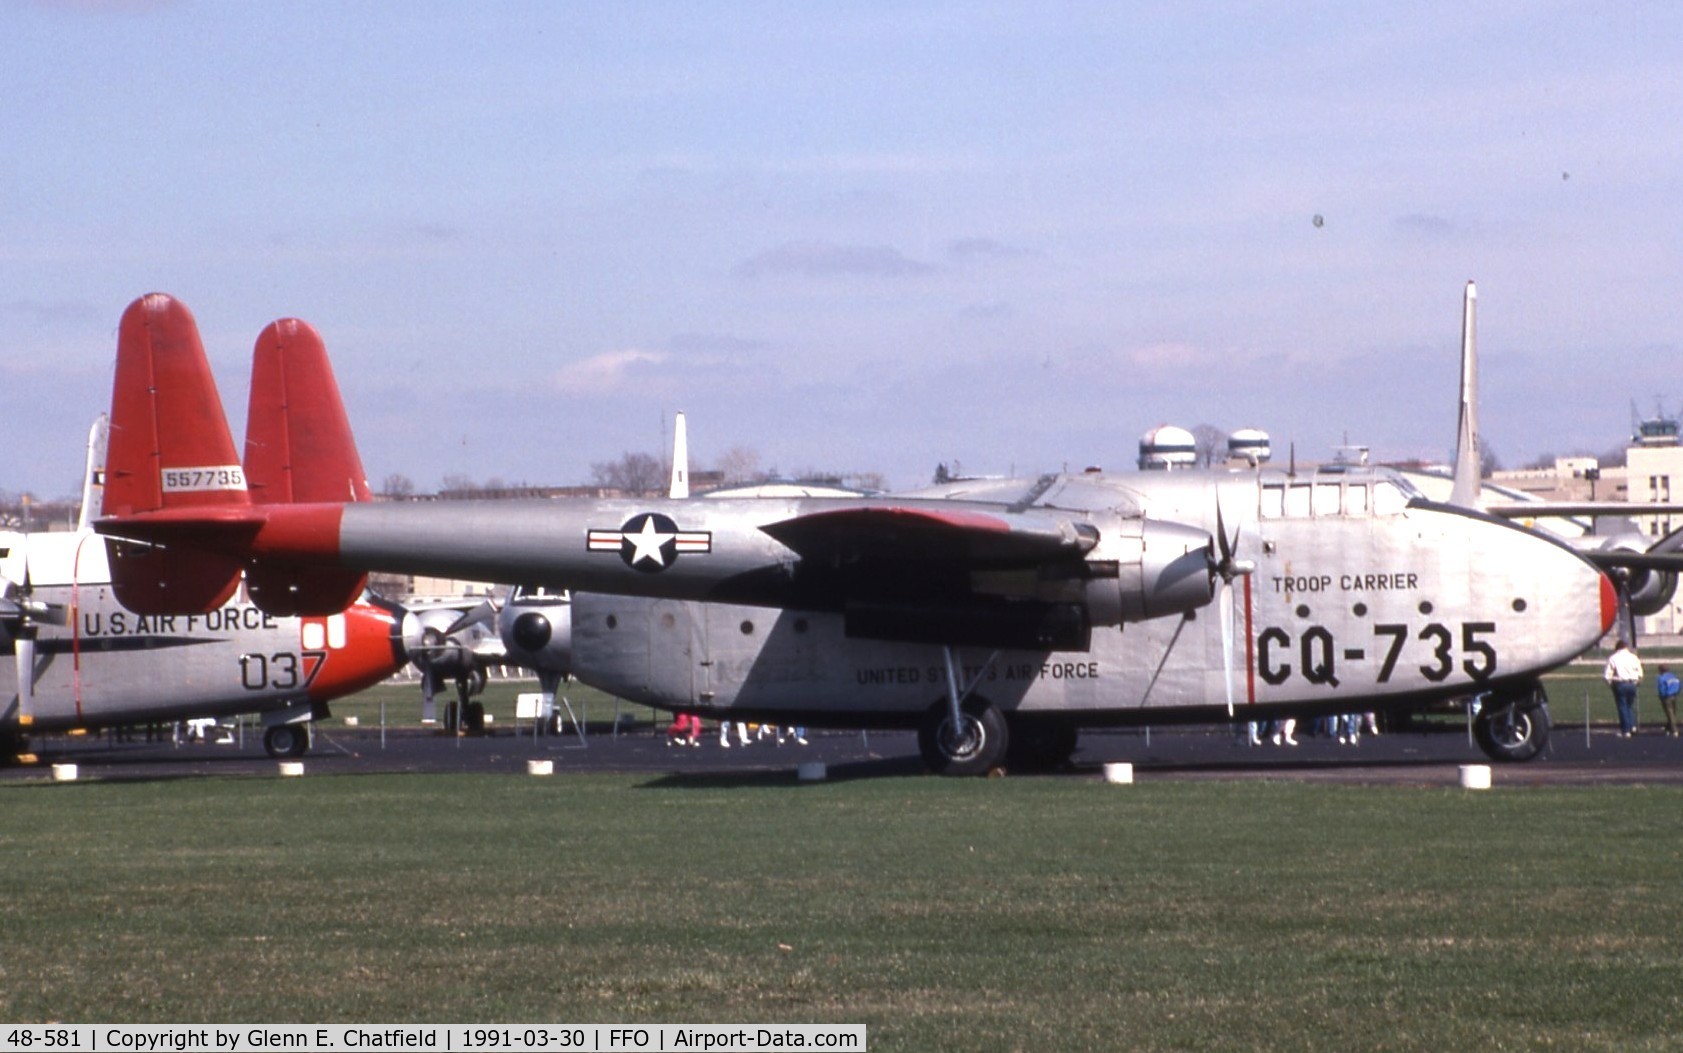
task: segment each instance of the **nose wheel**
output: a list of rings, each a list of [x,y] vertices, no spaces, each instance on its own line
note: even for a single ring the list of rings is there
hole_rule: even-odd
[[[1540,684],[1515,694],[1491,694],[1485,698],[1473,723],[1474,738],[1484,753],[1493,760],[1504,762],[1518,762],[1532,760],[1546,748],[1551,727],[1545,692]]]

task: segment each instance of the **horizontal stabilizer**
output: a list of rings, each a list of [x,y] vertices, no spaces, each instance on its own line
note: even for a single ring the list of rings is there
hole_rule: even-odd
[[[301,503],[332,503],[370,500],[370,491],[321,335],[305,321],[286,318],[264,328],[255,345],[245,447],[245,471],[253,502],[259,506]],[[272,615],[334,614],[350,604],[364,590],[365,573],[258,561],[247,570],[247,588],[253,602]]]
[[[120,322],[102,511],[106,517],[163,511],[250,506],[245,482],[193,316],[184,305],[164,294],[150,294],[129,305]],[[218,608],[231,597],[239,581],[240,561],[231,556],[165,547],[119,544],[110,547],[114,591],[127,608],[142,613],[194,613]]]

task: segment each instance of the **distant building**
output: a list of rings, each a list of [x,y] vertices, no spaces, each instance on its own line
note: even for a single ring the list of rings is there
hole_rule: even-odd
[[[1628,490],[1628,500],[1634,504],[1649,503],[1670,503],[1673,499],[1673,480],[1678,480],[1677,495],[1683,499],[1683,446],[1679,442],[1679,425],[1677,419],[1660,416],[1639,422],[1627,451],[1625,474]],[[1666,513],[1636,517],[1643,533],[1657,540],[1683,524],[1683,518]]]
[[[1195,436],[1188,430],[1170,425],[1161,425],[1145,433],[1139,441],[1138,467],[1142,470],[1167,470],[1191,468],[1196,464],[1198,454]]]
[[[1553,467],[1498,471],[1491,474],[1489,481],[1496,485],[1547,501],[1627,500],[1625,469],[1615,466],[1601,467],[1595,457],[1556,457]]]
[[[1227,456],[1229,463],[1258,465],[1268,463],[1271,459],[1271,441],[1269,435],[1260,429],[1250,428],[1242,428],[1229,435],[1227,442]]]

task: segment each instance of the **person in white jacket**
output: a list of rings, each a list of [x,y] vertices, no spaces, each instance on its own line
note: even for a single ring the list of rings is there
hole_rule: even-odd
[[[1603,677],[1611,686],[1618,715],[1621,735],[1628,738],[1634,734],[1636,726],[1635,706],[1638,688],[1643,678],[1643,670],[1639,657],[1624,639],[1619,639],[1606,664]]]

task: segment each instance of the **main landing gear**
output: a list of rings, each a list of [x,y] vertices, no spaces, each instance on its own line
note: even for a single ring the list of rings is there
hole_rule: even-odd
[[[1493,760],[1505,762],[1519,762],[1533,759],[1546,747],[1551,727],[1546,694],[1539,682],[1512,691],[1485,695],[1473,723],[1474,738],[1485,754]]]
[[[309,748],[311,739],[310,724],[303,722],[273,725],[264,732],[264,748],[272,758],[303,757]]]
[[[953,648],[943,647],[947,676],[947,699],[931,706],[919,728],[918,739],[922,757],[930,770],[941,775],[983,775],[1000,766],[1005,758],[1009,737],[1006,721],[998,708],[984,698],[973,694],[975,685],[997,657],[996,651],[968,682],[961,682]]]
[[[954,721],[946,703],[938,703],[930,708],[919,728],[918,743],[925,763],[932,772],[943,775],[983,775],[1002,764],[1008,743],[1007,725],[998,708],[983,698],[973,697],[962,705],[958,721]]]

